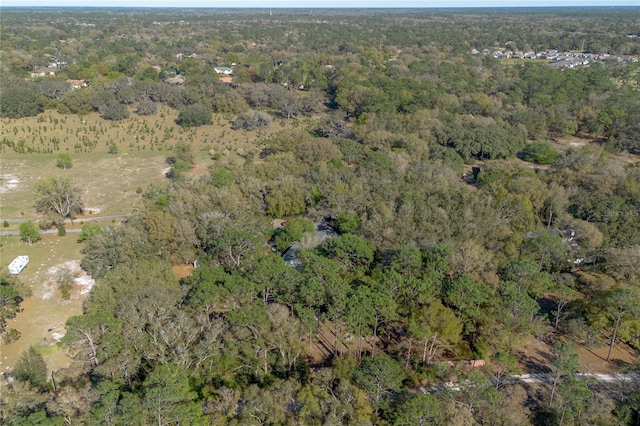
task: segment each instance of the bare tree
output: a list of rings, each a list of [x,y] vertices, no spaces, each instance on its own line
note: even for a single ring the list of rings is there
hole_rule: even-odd
[[[54,177],[47,180],[41,181],[36,184],[35,208],[38,213],[58,215],[63,218],[68,218],[72,220],[79,214],[83,212],[83,203],[80,197],[80,189],[72,185],[71,181],[67,178],[61,177]]]

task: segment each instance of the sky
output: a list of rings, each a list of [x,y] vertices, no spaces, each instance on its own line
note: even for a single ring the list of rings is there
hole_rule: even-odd
[[[152,0],[0,0],[0,7],[21,6],[46,6],[50,7],[61,6],[110,7],[175,7],[179,8],[190,7],[231,8],[404,8],[422,8],[495,7],[549,7],[572,6],[635,6],[640,8],[640,0],[325,0],[321,1],[313,0]]]

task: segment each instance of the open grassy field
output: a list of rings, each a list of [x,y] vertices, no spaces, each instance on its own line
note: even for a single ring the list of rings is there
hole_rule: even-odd
[[[60,114],[54,111],[46,111],[38,116],[19,119],[0,119],[0,134],[1,150],[3,154],[14,153],[40,153],[55,154],[66,152],[75,157],[90,153],[107,153],[112,145],[116,146],[119,154],[129,153],[168,152],[172,150],[175,144],[180,142],[192,144],[194,152],[216,150],[241,151],[251,147],[259,135],[254,132],[243,132],[231,130],[229,120],[235,117],[217,114],[213,116],[213,125],[185,129],[175,124],[177,111],[163,105],[155,115],[141,116],[132,113],[129,119],[118,121],[103,120],[97,112],[86,115]],[[285,122],[274,121],[266,133],[288,126]]]
[[[21,304],[22,312],[14,319],[8,321],[7,328],[14,328],[21,333],[21,338],[16,342],[6,345],[0,342],[0,372],[12,367],[24,350],[34,344],[43,353],[51,371],[67,366],[70,362],[65,353],[56,348],[56,333],[64,333],[64,323],[68,317],[82,313],[82,304],[91,281],[81,275],[77,269],[81,255],[82,244],[77,243],[75,234],[69,234],[63,238],[53,235],[44,235],[41,241],[32,245],[20,241],[18,236],[0,237],[1,249],[0,263],[3,269],[18,255],[28,255],[31,261],[18,277],[32,290],[32,296],[25,299]],[[56,271],[64,267],[75,269],[78,273],[69,300],[63,300],[56,278]]]
[[[56,176],[68,176],[81,191],[86,213],[66,229],[81,227],[82,222],[98,217],[129,214],[140,199],[139,188],[145,189],[150,183],[166,183],[167,157],[171,155],[174,145],[179,142],[189,143],[195,156],[197,174],[205,173],[214,156],[217,162],[241,164],[247,154],[257,154],[266,135],[303,123],[275,121],[261,132],[231,131],[228,117],[214,115],[214,124],[191,129],[183,129],[175,124],[176,111],[162,106],[156,115],[144,117],[133,115],[130,119],[117,122],[104,121],[97,113],[84,116],[64,115],[49,111],[34,117],[17,120],[0,119],[0,219],[39,219],[34,207],[34,187],[38,180]],[[15,236],[0,237],[0,266],[3,270],[17,255],[28,255],[32,261],[19,277],[32,289],[33,295],[21,303],[22,312],[8,323],[8,328],[14,328],[21,332],[21,338],[15,343],[0,346],[0,372],[13,367],[23,351],[34,344],[44,356],[51,372],[69,366],[69,357],[54,344],[64,333],[64,323],[68,317],[82,313],[82,306],[92,282],[79,268],[82,244],[76,242],[77,234],[70,233],[64,237],[48,234],[39,242],[30,246]],[[73,270],[76,276],[70,300],[63,299],[54,276],[61,267]],[[70,153],[74,166],[65,170],[55,165],[59,153]],[[18,231],[18,222],[11,222],[8,227],[0,227],[1,231]],[[108,153],[111,145],[117,146],[117,153]],[[112,224],[111,220],[97,222],[104,226]]]
[[[214,115],[214,124],[185,130],[174,123],[176,111],[163,106],[156,115],[143,117],[132,115],[130,119],[114,122],[104,120],[96,113],[85,116],[63,115],[49,111],[38,116],[18,120],[2,119],[0,128],[1,154],[0,189],[0,219],[14,218],[37,219],[33,204],[33,190],[36,180],[56,176],[68,176],[81,190],[85,206],[90,214],[113,215],[129,213],[133,204],[139,199],[138,188],[144,189],[151,182],[165,182],[164,173],[168,166],[165,161],[171,154],[175,144],[180,142],[189,144],[201,169],[212,163],[211,157],[215,155],[218,161],[241,163],[246,155],[258,153],[264,139],[268,134],[300,124],[299,122],[272,122],[268,128],[257,132],[234,131],[230,129],[228,117]],[[68,153],[74,162],[71,169],[60,169],[55,164],[59,153]],[[117,154],[108,154],[111,145],[117,146]]]

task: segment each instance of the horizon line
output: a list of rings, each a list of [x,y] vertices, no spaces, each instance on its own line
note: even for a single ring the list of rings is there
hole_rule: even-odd
[[[421,9],[425,10],[434,9],[549,9],[572,8],[596,8],[600,9],[623,8],[636,8],[640,9],[640,5],[629,5],[625,4],[607,5],[532,5],[528,6],[516,5],[485,6],[481,5],[473,6],[457,6],[453,5],[447,6],[377,6],[373,7],[359,6],[331,6],[327,7],[313,6],[304,7],[300,6],[280,6],[274,7],[252,6],[218,7],[214,6],[148,6],[144,5],[132,6],[98,6],[76,5],[11,5],[5,6],[0,4],[0,9],[7,8],[28,8],[61,9],[75,8],[82,9],[204,9],[227,10],[308,10],[403,10],[412,10]]]

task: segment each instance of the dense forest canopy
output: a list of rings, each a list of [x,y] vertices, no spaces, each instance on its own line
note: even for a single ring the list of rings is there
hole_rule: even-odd
[[[0,116],[13,120],[55,110],[68,115],[98,113],[109,122],[127,122],[130,116],[155,116],[160,105],[178,111],[176,122],[186,130],[229,123],[230,132],[256,132],[255,150],[244,154],[242,164],[207,158],[208,173],[195,178],[186,172],[196,163],[195,141],[171,145],[167,180],[140,190],[140,201],[124,225],[84,231],[82,267],[98,280],[80,315],[69,318],[61,344],[76,361],[80,376],[57,371],[66,381],[49,390],[38,353],[24,353],[14,382],[3,384],[2,420],[10,424],[359,424],[635,424],[640,397],[629,388],[618,394],[602,392],[580,377],[575,346],[623,345],[637,352],[640,344],[640,166],[636,156],[640,151],[640,15],[637,8],[475,10],[288,10],[38,9],[2,10]],[[533,338],[550,344],[549,385],[529,391],[502,381],[523,369],[522,347]],[[576,68],[550,66],[552,51],[596,55]],[[10,132],[2,139],[2,152],[41,153],[37,139],[16,141]],[[3,277],[6,317],[14,316],[19,293]],[[187,278],[176,278],[171,265],[199,264]],[[454,361],[486,360],[483,369],[458,369]],[[273,120],[294,124],[292,129],[261,133]],[[495,52],[547,52],[530,58],[494,56]],[[458,391],[437,385],[455,379],[463,385]],[[114,140],[108,150],[134,150]],[[559,149],[568,136],[583,142]],[[36,69],[52,65],[45,75],[32,75]],[[232,69],[232,83],[219,79]],[[286,226],[274,226],[274,219],[286,219]]]

